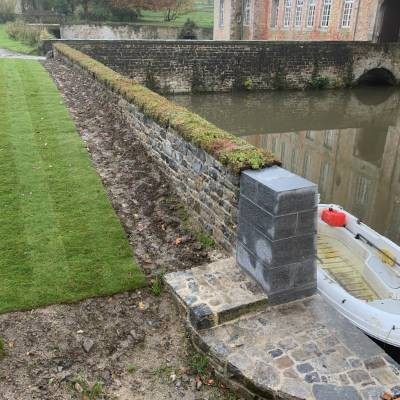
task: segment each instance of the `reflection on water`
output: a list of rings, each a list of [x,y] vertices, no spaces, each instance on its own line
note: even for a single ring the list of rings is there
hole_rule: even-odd
[[[184,95],[171,97],[174,101],[193,110],[217,125],[233,133],[240,135],[254,145],[271,150],[280,158],[286,168],[318,184],[322,202],[338,203],[378,231],[400,244],[400,92],[385,88],[364,88],[352,91],[299,92],[285,92]]]

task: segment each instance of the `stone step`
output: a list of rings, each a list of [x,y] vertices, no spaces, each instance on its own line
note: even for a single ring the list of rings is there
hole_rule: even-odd
[[[170,288],[174,296],[187,313],[189,320],[195,330],[206,329],[226,323],[250,312],[266,309],[268,299],[259,286],[237,266],[233,257],[188,270],[167,274],[165,278],[166,283]]]
[[[245,398],[285,400],[378,400],[386,390],[396,390],[400,383],[400,367],[377,345],[329,305],[318,295],[280,305],[267,305],[267,297],[251,279],[237,267],[234,259],[226,259],[208,265],[166,275],[165,280],[178,302],[184,309],[188,319],[188,332],[196,348],[206,354],[218,377]]]

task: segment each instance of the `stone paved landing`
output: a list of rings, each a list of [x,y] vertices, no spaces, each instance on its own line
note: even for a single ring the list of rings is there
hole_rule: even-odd
[[[189,270],[168,274],[166,278],[166,282],[188,312],[189,320],[196,329],[204,329],[224,323],[251,311],[266,308],[267,297],[255,282],[237,267],[233,258],[227,260],[223,260]]]
[[[395,393],[400,384],[400,368],[381,348],[341,316],[317,294],[311,298],[269,308],[263,311],[215,328],[197,333],[195,342],[212,356],[222,368],[222,373],[249,388],[254,393],[262,393],[267,398],[298,399],[339,400],[378,400],[385,390],[392,389]]]
[[[327,400],[380,400],[381,395],[388,390],[399,394],[400,386],[400,367],[376,344],[339,314],[318,295],[305,299],[278,306],[266,306],[266,298],[254,284],[236,266],[233,259],[229,259],[187,271],[167,275],[166,279],[176,297],[188,313],[190,334],[195,345],[206,353],[219,375],[248,398],[293,400],[298,399]]]

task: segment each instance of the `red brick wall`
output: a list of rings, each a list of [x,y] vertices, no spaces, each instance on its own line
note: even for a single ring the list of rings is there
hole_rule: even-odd
[[[307,13],[308,9],[308,0],[304,0],[301,27],[295,27],[294,24],[296,0],[292,0],[292,7],[290,27],[283,27],[284,11],[284,0],[280,0],[278,19],[278,25],[275,29],[270,27],[271,8],[272,0],[253,0],[252,7],[252,22],[250,26],[244,27],[243,34],[243,40],[299,40],[303,41],[313,40],[317,41],[326,40],[342,40],[346,41],[359,40],[372,40],[376,17],[378,0],[356,0],[354,1],[350,27],[346,28],[342,28],[342,20],[344,0],[332,0],[332,6],[328,28],[321,27],[321,16],[323,0],[316,0],[316,6],[314,26],[311,28],[306,27]]]

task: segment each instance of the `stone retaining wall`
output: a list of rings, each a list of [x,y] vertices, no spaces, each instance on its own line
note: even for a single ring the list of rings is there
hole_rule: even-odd
[[[104,88],[100,88],[114,105],[116,113],[127,120],[144,145],[149,155],[161,165],[168,179],[172,181],[178,196],[185,201],[187,209],[196,223],[204,229],[208,234],[212,235],[216,242],[225,248],[230,253],[235,248],[239,185],[239,174],[230,171],[218,161],[203,150],[188,142],[172,129],[166,129],[144,116],[137,106],[133,105]]]
[[[93,74],[87,71],[61,53],[55,51],[55,57],[59,60],[72,66],[87,76],[101,93],[113,107],[115,114],[128,121],[130,127],[140,139],[151,157],[160,164],[165,173],[167,179],[172,181],[177,193],[184,202],[193,220],[210,235],[229,253],[233,253],[235,248],[240,174],[223,164],[214,157],[204,150],[186,140],[171,127],[164,127],[145,115],[138,106],[128,101],[122,96],[103,83],[93,79]]]
[[[160,92],[221,91],[229,91],[236,88],[249,90],[270,89],[302,89],[308,87],[343,87],[354,84],[366,71],[377,68],[384,68],[392,73],[395,79],[400,83],[400,44],[381,45],[369,43],[349,42],[255,42],[179,41],[136,40],[114,41],[85,40],[79,41],[73,40],[65,43],[99,61],[114,70]],[[47,42],[48,49],[52,42]]]
[[[157,39],[174,40],[178,39],[180,28],[174,27],[139,24],[93,24],[64,24],[60,26],[61,39],[68,40],[78,40],[82,39],[87,40],[95,39],[104,40],[123,40],[127,39],[131,40],[148,39]],[[195,33],[198,40],[211,40],[213,36],[212,28],[196,28]]]
[[[275,304],[314,294],[316,287],[315,265],[316,205],[316,185],[275,166],[280,164],[273,156],[218,128],[194,114],[121,75],[86,55],[60,43],[55,48],[55,57],[76,67],[90,79],[95,78],[93,84],[113,109],[115,115],[127,122],[143,144],[147,152],[163,169],[197,225],[203,227],[227,252],[234,253],[237,245],[237,263],[257,281]]]

